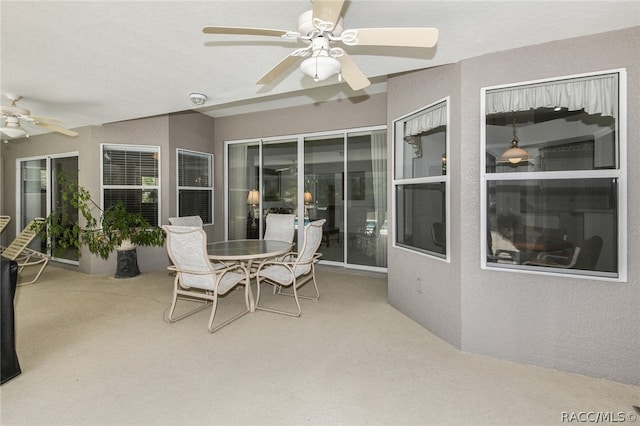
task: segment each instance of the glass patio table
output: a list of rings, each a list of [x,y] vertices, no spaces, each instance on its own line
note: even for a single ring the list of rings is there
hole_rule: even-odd
[[[293,245],[287,242],[272,240],[245,239],[243,240],[232,240],[215,242],[207,244],[208,256],[210,260],[223,262],[238,262],[244,265],[253,277],[252,266],[254,261],[259,261],[280,256],[290,251]],[[255,304],[250,285],[249,290],[250,312],[255,311]]]

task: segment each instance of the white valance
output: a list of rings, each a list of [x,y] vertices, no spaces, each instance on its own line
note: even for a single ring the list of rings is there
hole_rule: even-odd
[[[607,75],[532,85],[487,91],[486,96],[486,114],[528,110],[543,107],[549,108],[562,107],[573,111],[583,109],[590,114],[601,114],[605,116],[614,116],[616,94],[617,94],[615,75]]]
[[[414,136],[430,130],[440,126],[447,125],[447,117],[446,102],[440,103],[442,104],[437,105],[414,118],[409,119],[405,122],[404,137]]]

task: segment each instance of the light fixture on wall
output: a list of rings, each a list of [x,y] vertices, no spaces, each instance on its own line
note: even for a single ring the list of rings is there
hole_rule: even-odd
[[[513,137],[511,143],[511,147],[508,149],[498,158],[497,163],[500,164],[506,164],[517,165],[521,163],[527,163],[532,162],[533,158],[530,156],[526,150],[518,146],[519,141],[516,134],[516,120],[514,116],[513,123]]]
[[[247,199],[247,204],[250,204],[252,207],[251,212],[252,218],[252,222],[251,226],[253,227],[257,226],[255,221],[256,217],[256,208],[260,201],[260,193],[256,189],[252,189],[249,193]]]

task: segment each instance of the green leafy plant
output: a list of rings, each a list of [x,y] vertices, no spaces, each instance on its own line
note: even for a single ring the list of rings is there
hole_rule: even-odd
[[[163,246],[165,239],[165,233],[161,227],[153,226],[140,214],[127,212],[123,202],[119,201],[115,204],[103,210],[93,199],[87,189],[67,179],[66,175],[61,173],[58,179],[60,186],[60,205],[47,216],[42,227],[39,231],[53,249],[54,254],[59,255],[69,249],[75,249],[79,255],[82,244],[86,246],[90,252],[104,259],[108,259],[111,253],[121,247],[123,243],[129,241],[136,246]],[[75,211],[80,213],[86,222],[83,228],[75,218]]]

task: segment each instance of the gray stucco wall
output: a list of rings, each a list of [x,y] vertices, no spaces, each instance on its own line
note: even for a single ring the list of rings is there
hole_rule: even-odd
[[[451,198],[450,221],[452,225],[449,246],[451,263],[404,249],[388,247],[388,295],[389,303],[457,348],[461,347],[461,328],[460,227],[455,225],[461,222],[460,206],[462,201],[460,187],[462,175],[460,171],[461,147],[460,140],[461,134],[459,126],[450,125],[450,151],[447,156],[447,166],[451,187],[450,194]],[[452,123],[460,123],[460,64],[431,68],[426,72],[415,72],[388,79],[388,158],[391,162],[393,148],[393,120],[431,104],[449,96],[450,119]],[[389,167],[388,182],[392,182],[393,167]],[[390,197],[388,205],[393,205]],[[388,196],[392,196],[391,188]]]
[[[192,111],[187,112],[105,124],[101,126],[91,126],[78,129],[79,137],[72,138],[52,133],[34,136],[27,139],[6,144],[2,148],[3,178],[2,186],[5,194],[11,194],[3,198],[2,211],[15,216],[16,207],[15,198],[15,172],[16,159],[65,153],[78,152],[79,158],[79,168],[78,172],[79,184],[88,189],[96,199],[100,200],[100,145],[104,143],[109,144],[150,145],[160,146],[160,169],[162,186],[160,194],[161,222],[168,223],[167,218],[174,215],[176,211],[175,175],[176,169],[176,148],[182,148],[210,152],[213,141],[214,118]],[[164,269],[169,263],[166,251],[163,247],[139,247],[137,251],[138,263],[141,271]],[[78,270],[93,274],[109,274],[114,272],[117,258],[115,253],[106,261],[92,255],[83,247]],[[15,236],[15,228],[13,228],[2,236],[9,241]]]
[[[416,98],[421,96],[425,105],[449,93],[452,97],[451,127],[458,129],[459,139],[452,135],[452,146],[460,146],[451,152],[452,172],[460,182],[454,186],[451,209],[459,218],[452,217],[452,263],[448,264],[410,255],[392,247],[389,252],[389,300],[393,305],[447,341],[464,351],[634,384],[640,384],[640,193],[640,170],[634,166],[640,159],[640,125],[637,119],[640,112],[640,26],[631,29],[555,42],[468,59],[449,67],[451,82],[443,81],[442,69],[431,69],[389,79],[389,127],[392,120],[416,108]],[[590,72],[626,67],[628,80],[627,104],[628,120],[628,282],[624,283],[484,270],[480,269],[480,169],[480,88],[489,86]],[[417,291],[415,281],[421,275],[426,282],[422,293]],[[403,107],[408,98],[411,106]]]

